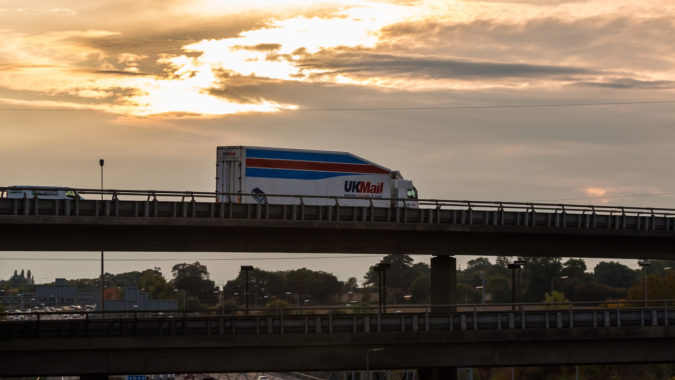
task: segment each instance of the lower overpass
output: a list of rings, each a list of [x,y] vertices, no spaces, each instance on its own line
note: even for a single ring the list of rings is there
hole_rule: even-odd
[[[0,355],[3,359],[0,376],[78,375],[152,373],[355,370],[365,369],[368,354],[370,369],[417,369],[457,367],[568,365],[626,363],[662,363],[675,361],[675,311],[670,302],[664,302],[662,306],[625,308],[620,305],[552,310],[541,310],[542,306],[511,310],[507,308],[483,310],[478,306],[440,313],[427,310],[385,314],[333,312],[309,314],[306,308],[298,316],[294,311],[281,313],[268,311],[255,315],[168,316],[146,315],[141,312],[105,316],[94,313],[80,314],[80,318],[63,320],[37,319],[0,322]]]

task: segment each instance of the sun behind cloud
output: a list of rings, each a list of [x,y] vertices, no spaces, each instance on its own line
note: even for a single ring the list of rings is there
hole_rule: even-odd
[[[659,53],[671,50],[675,6],[652,0],[637,3],[629,0],[552,1],[548,2],[489,0],[364,1],[342,0],[329,3],[297,1],[284,8],[269,0],[250,3],[200,1],[192,5],[178,0],[162,11],[175,18],[177,33],[164,22],[153,22],[157,16],[146,7],[128,2],[127,7],[139,7],[130,17],[141,25],[134,27],[102,17],[99,28],[86,28],[98,20],[89,8],[1,9],[0,21],[16,27],[0,29],[0,102],[27,107],[49,104],[144,117],[175,114],[207,117],[256,112],[275,112],[303,108],[296,98],[260,91],[266,84],[322,86],[327,90],[341,85],[386,92],[476,91],[488,89],[555,92],[572,87],[672,90],[675,86],[672,55]],[[15,16],[35,18],[51,27],[21,32]],[[249,15],[262,4],[277,10],[258,19]],[[218,24],[226,15],[230,21],[243,20],[241,25]],[[653,43],[635,40],[636,35],[648,36]],[[78,21],[81,29],[68,29],[64,27]],[[246,93],[258,85],[254,95]],[[627,49],[635,58],[624,56]]]

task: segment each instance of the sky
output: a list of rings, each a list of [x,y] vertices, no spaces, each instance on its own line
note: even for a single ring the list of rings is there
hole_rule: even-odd
[[[21,184],[98,188],[100,179],[98,159],[105,158],[105,185],[109,188],[214,191],[216,145],[248,145],[347,151],[393,169],[412,179],[423,198],[616,204],[675,208],[675,86],[675,2],[664,0],[490,0],[311,1],[101,0],[90,2],[63,0],[0,0],[0,187]],[[240,264],[253,263],[265,269],[291,269],[303,266],[359,279],[378,257],[308,259],[303,255],[242,254],[109,253],[108,270],[115,273],[158,266],[168,277],[173,263],[205,258],[213,279],[220,284],[236,276]],[[39,283],[57,277],[96,277],[98,253],[0,252],[0,278],[8,278],[15,269],[31,268]]]

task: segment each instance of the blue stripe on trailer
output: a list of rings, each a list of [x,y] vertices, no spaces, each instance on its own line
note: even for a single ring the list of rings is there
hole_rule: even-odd
[[[370,163],[349,154],[322,153],[295,151],[257,149],[248,148],[245,155],[249,158],[255,158],[278,159],[288,160],[311,161],[321,162],[342,163],[364,164],[368,164]]]
[[[276,178],[290,179],[313,180],[344,176],[363,175],[358,173],[350,173],[332,172],[316,171],[294,170],[259,168],[246,168],[246,176],[249,177]]]

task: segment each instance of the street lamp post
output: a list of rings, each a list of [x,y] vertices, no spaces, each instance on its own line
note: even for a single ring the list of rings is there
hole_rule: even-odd
[[[508,264],[508,268],[512,270],[512,309],[515,310],[516,296],[516,278],[515,273],[516,269],[520,270],[522,263],[521,261],[515,261],[514,263],[510,263]]]
[[[220,293],[221,303],[222,313],[223,317],[225,315],[224,296],[224,285],[221,292],[220,292],[216,286],[216,290],[214,290],[214,294],[216,294]]]
[[[100,294],[101,312],[105,312],[104,299],[104,252],[105,251],[101,250],[101,264],[100,287]],[[104,159],[99,160],[100,167],[100,171],[101,193],[101,201],[103,201],[103,175]]]
[[[248,294],[249,296],[248,285],[248,272],[252,270],[253,270],[253,266],[247,265],[242,265],[241,267],[241,271],[243,271],[245,275],[245,288],[244,292],[245,304],[246,314],[248,314],[249,303],[249,299]]]
[[[386,270],[390,268],[392,264],[382,262],[374,266],[374,270],[378,272],[379,290],[379,302],[381,309],[381,313],[386,313]]]
[[[370,353],[373,352],[379,352],[384,350],[384,348],[378,348],[380,347],[376,348],[372,348],[367,350],[366,357],[366,373],[367,375],[369,380],[373,378],[372,377],[370,373],[369,356]]]
[[[486,283],[485,274],[481,269],[480,273],[481,279],[481,285],[475,288],[480,288],[481,290],[481,304],[484,305],[485,303],[485,289]]]
[[[639,260],[638,263],[639,266],[642,267],[643,273],[643,297],[644,305],[646,308],[648,299],[647,294],[647,290],[646,271],[647,267],[651,264],[648,260]]]

